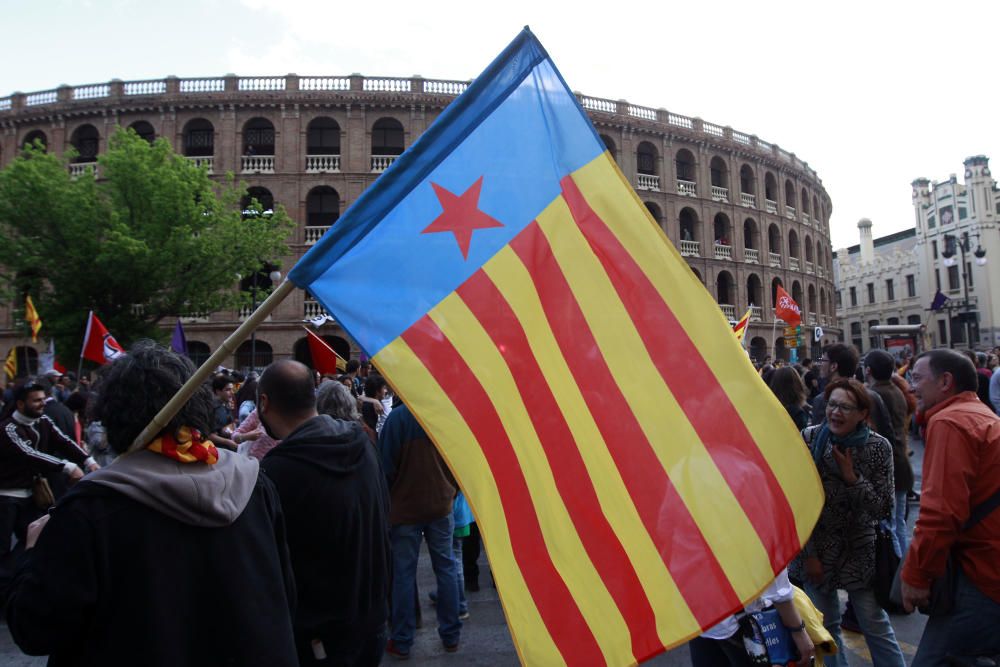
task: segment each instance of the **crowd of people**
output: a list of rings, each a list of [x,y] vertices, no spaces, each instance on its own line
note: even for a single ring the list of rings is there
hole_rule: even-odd
[[[259,376],[220,372],[204,385],[150,444],[130,453],[132,441],[195,370],[188,359],[147,341],[104,368],[93,385],[69,375],[26,380],[5,391],[0,431],[0,529],[8,539],[0,540],[0,590],[11,635],[24,652],[52,656],[52,664],[243,665],[376,665],[385,657],[410,658],[421,611],[415,576],[420,546],[426,543],[437,587],[431,592],[442,648],[455,653],[469,612],[465,591],[478,590],[478,529],[452,473],[414,416],[370,366],[352,359],[343,374],[323,377],[295,360],[271,363]],[[1000,653],[1000,511],[989,513],[991,499],[1000,500],[1000,382],[995,355],[936,350],[900,361],[884,350],[872,350],[861,360],[855,347],[839,343],[825,347],[818,362],[761,364],[760,375],[799,430],[826,497],[817,525],[799,555],[757,600],[689,644],[695,666],[755,664],[745,641],[754,628],[744,621],[751,613],[774,608],[805,665],[817,652],[794,601],[794,583],[804,589],[839,651],[825,656],[826,665],[847,665],[842,629],[862,632],[876,666],[906,664],[884,602],[876,593],[876,542],[886,534],[902,564],[899,575],[899,602],[906,611],[925,606],[931,613],[913,665],[939,665],[947,655]],[[921,435],[925,443],[921,494],[915,493],[910,439]],[[931,585],[945,578],[946,567],[953,567],[951,609],[940,607]],[[920,502],[912,543],[908,540],[907,515]]]

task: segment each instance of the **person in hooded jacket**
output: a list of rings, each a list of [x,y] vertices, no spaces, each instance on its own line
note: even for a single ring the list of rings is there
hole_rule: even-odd
[[[385,645],[391,560],[389,532],[389,493],[374,446],[360,423],[317,413],[311,369],[296,361],[285,360],[272,363],[259,378],[257,413],[269,436],[282,442],[266,454],[261,465],[277,487],[288,522],[288,542],[299,595],[294,625],[300,665],[370,666],[380,663]]]
[[[79,665],[167,667],[187,666],[292,667],[298,664],[291,625],[296,597],[280,502],[273,484],[259,471],[259,461],[217,449],[201,435],[211,427],[212,394],[201,387],[159,435],[142,449],[126,454],[132,442],[195,370],[189,360],[149,341],[142,341],[112,363],[97,387],[95,411],[106,429],[109,445],[120,456],[113,465],[90,474],[72,488],[51,513],[29,526],[25,553],[12,585],[5,616],[14,641],[28,655],[49,655],[50,667]]]

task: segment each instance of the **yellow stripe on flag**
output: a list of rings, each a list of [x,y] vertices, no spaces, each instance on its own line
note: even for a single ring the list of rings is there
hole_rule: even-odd
[[[627,225],[614,225],[615,220],[628,219],[626,212],[644,207],[610,157],[606,153],[573,174],[593,210],[607,223],[614,234],[652,281],[662,298],[667,302],[685,330],[696,340],[699,350],[718,380],[739,370],[751,372],[746,355],[735,342],[721,309],[705,309],[705,302],[710,296],[660,229],[666,244],[649,243],[646,234],[629,229]],[[772,469],[793,510],[800,543],[805,544],[815,524],[824,499],[817,472],[808,457],[800,436],[790,419],[775,419],[775,415],[786,414],[773,394],[762,382],[730,382],[725,385],[731,401]],[[711,320],[719,320],[719,326],[712,326]]]
[[[566,584],[601,648],[605,661],[611,664],[624,664],[636,661],[632,654],[629,629],[583,545],[556,485],[553,474],[517,384],[503,357],[479,322],[456,294],[447,297],[430,312],[430,316],[466,361],[488,395],[500,418],[523,472],[551,559]]]
[[[561,665],[566,664],[545,626],[515,559],[506,517],[496,485],[485,457],[463,417],[456,409],[435,379],[400,337],[377,354],[373,360],[380,369],[392,369],[393,386],[409,388],[405,395],[406,403],[414,415],[418,415],[426,432],[435,434],[435,443],[457,477],[479,525],[491,568],[494,572],[502,605],[512,632],[520,641],[516,644],[522,664]]]
[[[605,515],[621,542],[628,546],[628,555],[656,616],[657,634],[666,645],[698,631],[698,624],[672,578],[640,518],[623,481],[553,335],[530,275],[512,249],[503,248],[483,269],[504,296],[524,328],[530,346],[539,362],[542,373],[553,394],[558,397],[560,407],[587,468]]]
[[[773,576],[767,552],[739,503],[648,354],[644,343],[600,264],[573,220],[568,207],[564,204],[549,207],[537,218],[608,363],[622,381],[617,382],[632,412],[642,417],[641,427],[741,600],[752,598]]]

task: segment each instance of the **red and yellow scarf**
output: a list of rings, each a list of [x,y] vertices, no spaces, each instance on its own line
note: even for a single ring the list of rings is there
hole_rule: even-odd
[[[204,439],[198,430],[187,427],[181,427],[176,434],[167,433],[151,442],[147,449],[182,463],[204,462],[210,465],[216,463],[219,457],[217,448],[213,443]]]

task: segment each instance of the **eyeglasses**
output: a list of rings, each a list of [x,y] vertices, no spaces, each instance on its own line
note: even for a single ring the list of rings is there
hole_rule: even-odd
[[[826,408],[828,412],[840,411],[844,414],[850,414],[858,410],[858,406],[852,404],[835,402],[836,401],[828,401]]]

